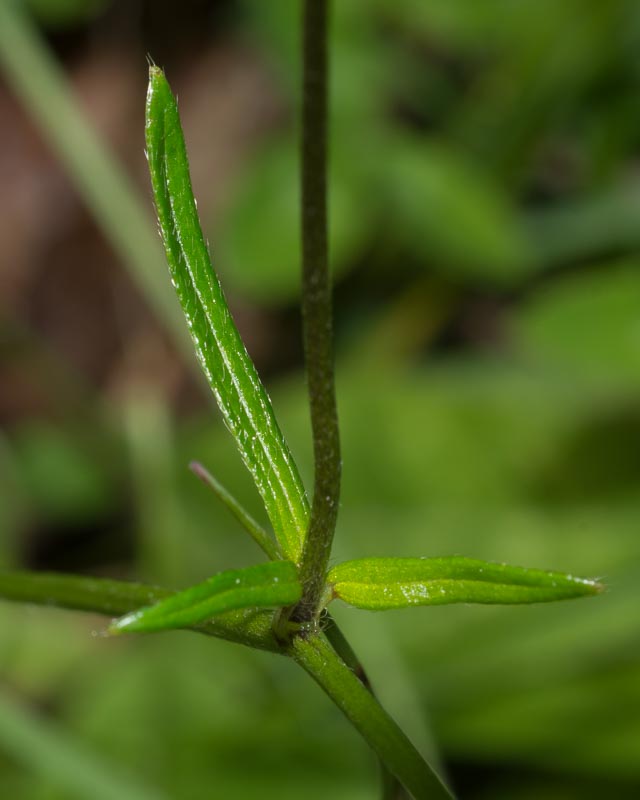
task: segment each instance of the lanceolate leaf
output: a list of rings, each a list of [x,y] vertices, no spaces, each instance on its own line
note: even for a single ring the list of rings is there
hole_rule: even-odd
[[[595,594],[603,590],[603,585],[595,581],[560,573],[517,567],[460,557],[440,558],[374,558],[349,561],[336,566],[330,571],[328,580],[332,587],[333,595],[356,607],[371,610],[384,610],[419,605],[432,605],[460,603],[510,604],[544,602]]]
[[[299,561],[309,513],[308,503],[298,471],[275,418],[271,404],[232,319],[217,277],[212,267],[207,246],[201,230],[191,185],[186,150],[176,102],[164,75],[158,67],[151,66],[146,109],[146,134],[147,152],[157,212],[172,279],[189,326],[199,360],[210,384],[226,423],[235,438],[243,459],[251,473],[264,503],[275,533],[285,555],[294,561]]]
[[[0,570],[0,599],[10,601],[86,611],[112,617],[126,614],[173,596],[175,592],[155,586],[86,576],[23,571],[15,572],[4,572]],[[252,609],[237,609],[211,619],[195,628],[198,632],[255,648],[279,653],[282,647],[274,636],[272,615],[268,610]]]
[[[279,607],[295,603],[300,599],[301,591],[295,566],[292,562],[276,561],[239,570],[228,570],[153,605],[128,614],[113,623],[110,628],[110,633],[131,632],[148,632],[192,626],[205,622],[215,615],[236,609]]]

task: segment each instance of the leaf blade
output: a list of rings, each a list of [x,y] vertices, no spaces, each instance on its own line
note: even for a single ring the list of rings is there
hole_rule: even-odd
[[[169,597],[176,593],[160,587],[123,581],[74,575],[21,571],[5,572],[0,569],[0,601],[26,603],[94,613],[112,617],[126,614]],[[251,647],[272,652],[281,652],[281,646],[273,634],[271,614],[267,611],[240,609],[215,617],[205,624],[194,627],[194,631]]]
[[[333,595],[356,607],[369,610],[386,610],[419,605],[438,605],[456,603],[511,604],[546,602],[596,594],[605,588],[596,581],[556,572],[525,568],[461,557],[440,558],[373,558],[350,561],[336,566],[330,571],[328,579],[332,587]]]
[[[277,607],[293,604],[300,599],[301,589],[295,566],[292,562],[278,561],[258,565],[239,570],[229,570],[219,573],[203,582],[171,596],[153,605],[134,611],[115,621],[109,628],[109,632],[115,634],[126,632],[152,632],[194,626],[205,622],[216,615],[239,609]]]
[[[251,474],[263,501],[277,538],[285,555],[297,562],[300,558],[309,515],[309,504],[295,463],[278,425],[270,401],[233,321],[218,279],[212,267],[206,243],[200,226],[191,184],[187,155],[177,105],[164,75],[159,68],[151,65],[146,110],[146,139],[148,160],[157,212],[172,279],[196,348],[196,352],[227,426],[234,437],[244,462]]]

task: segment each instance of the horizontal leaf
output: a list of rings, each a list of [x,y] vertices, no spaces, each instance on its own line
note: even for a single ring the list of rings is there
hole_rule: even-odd
[[[229,570],[218,574],[197,585],[191,587],[153,605],[133,612],[114,622],[109,629],[111,633],[130,632],[148,632],[192,626],[205,622],[215,615],[236,609],[279,607],[292,604],[300,600],[301,590],[295,566],[291,562],[277,561],[238,570]]]
[[[176,593],[160,587],[136,583],[84,576],[23,571],[5,572],[0,570],[0,600],[4,600],[91,612],[111,617],[135,611],[141,607],[173,597]],[[240,609],[223,614],[196,628],[199,633],[220,638],[255,648],[280,653],[281,648],[273,633],[271,614],[267,611]]]
[[[333,589],[333,595],[356,607],[372,610],[384,610],[419,605],[434,605],[460,603],[510,604],[544,602],[595,594],[603,590],[603,586],[598,582],[561,573],[516,567],[461,557],[440,558],[373,558],[350,561],[336,566],[330,571],[329,582]]]
[[[233,321],[217,276],[212,267],[207,246],[200,225],[191,185],[187,156],[177,105],[164,75],[159,68],[151,66],[146,110],[146,140],[149,165],[157,212],[172,279],[192,336],[198,357],[227,425],[234,437],[243,459],[253,478],[264,503],[275,533],[285,555],[295,561],[299,560],[308,520],[308,501],[296,466],[275,418],[271,403]]]

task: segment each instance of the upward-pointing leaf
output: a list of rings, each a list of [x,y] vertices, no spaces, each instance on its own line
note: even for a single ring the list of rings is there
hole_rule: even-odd
[[[522,568],[461,557],[441,558],[372,558],[349,561],[336,566],[329,573],[328,582],[333,586],[333,595],[356,607],[371,610],[384,610],[419,605],[433,605],[457,603],[514,604],[545,602],[596,594],[604,589],[598,582],[561,573]]]
[[[276,561],[239,570],[228,570],[157,603],[126,615],[113,623],[110,628],[110,633],[131,632],[149,632],[193,626],[206,621],[218,614],[241,608],[266,608],[286,606],[298,602],[302,593],[295,566],[292,562]]]
[[[172,279],[189,326],[198,357],[228,427],[235,438],[243,459],[254,479],[284,554],[295,562],[299,561],[309,514],[308,501],[296,466],[275,418],[270,401],[234,324],[217,277],[213,269],[200,225],[190,179],[186,150],[176,102],[162,70],[152,65],[146,107],[146,138],[148,159],[157,212]]]

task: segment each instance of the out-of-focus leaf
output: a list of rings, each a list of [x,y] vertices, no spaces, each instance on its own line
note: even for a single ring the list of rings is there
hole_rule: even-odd
[[[17,427],[12,438],[15,469],[33,511],[38,512],[52,519],[77,518],[106,510],[112,500],[112,492],[109,455],[116,456],[110,442],[103,437],[98,438],[74,425],[55,426],[43,421],[33,421]]]
[[[236,196],[230,207],[219,249],[225,281],[238,292],[267,304],[280,304],[295,301],[299,295],[301,248],[299,226],[299,167],[296,143],[287,137],[261,150],[252,160],[239,184]],[[358,194],[358,169],[344,165],[345,158],[339,153],[332,159],[330,175],[330,196],[329,215],[331,264],[334,275],[341,275],[350,264],[350,258],[360,245],[373,206]]]
[[[415,371],[404,376],[391,371],[385,375],[344,370],[339,379],[345,460],[344,495],[351,505],[392,506],[398,511],[450,502],[456,508],[500,505],[526,494],[530,476],[569,422],[583,417],[588,400],[576,387],[546,380],[534,372],[496,362],[460,360],[432,364],[428,371]]]
[[[513,285],[527,275],[529,270],[526,242],[516,217],[500,187],[476,165],[444,146],[410,137],[396,135],[387,143],[380,166],[389,215],[386,224],[396,239],[401,237],[405,247],[432,268],[442,270],[458,279],[465,278],[474,283]]]
[[[300,557],[309,514],[308,501],[294,461],[278,425],[269,399],[233,321],[216,274],[213,269],[200,225],[191,185],[187,155],[177,105],[164,75],[159,68],[151,66],[146,110],[146,137],[149,165],[159,221],[172,278],[195,345],[197,354],[228,427],[235,439],[243,459],[253,477],[284,553],[295,561]]]
[[[331,32],[331,73],[340,76],[340,80],[331,80],[329,88],[330,124],[342,125],[345,119],[365,116],[371,123],[373,108],[382,106],[386,97],[380,89],[391,68],[390,53],[385,37],[379,35],[378,20],[371,12],[369,4],[353,3],[336,3],[332,9]],[[281,82],[292,98],[297,91],[301,67],[300,56],[301,39],[300,32],[300,9],[294,0],[285,0],[277,4],[266,4],[260,0],[243,0],[240,4],[246,14],[246,25],[256,36],[260,48],[266,51],[277,72]],[[364,144],[363,137],[359,136],[360,143]]]
[[[571,200],[553,204],[528,213],[525,218],[525,225],[538,269],[542,269],[607,255],[612,252],[623,252],[627,249],[635,250],[640,242],[640,233],[637,222],[640,211],[640,184],[637,179],[627,179],[595,193],[582,194]]]
[[[545,287],[517,314],[514,327],[516,336],[523,350],[537,359],[557,367],[570,368],[578,375],[599,381],[625,383],[636,386],[640,383],[640,261],[631,260],[604,265],[587,273],[583,272],[556,280]]]
[[[89,741],[95,749],[108,751],[117,762],[163,787],[171,798],[203,799],[212,785],[226,798],[297,798],[310,796],[316,800],[329,797],[368,798],[375,796],[376,778],[366,746],[353,747],[353,734],[337,715],[328,713],[321,694],[309,693],[306,676],[287,660],[264,658],[245,648],[235,648],[214,639],[169,632],[162,636],[150,636],[115,647],[99,640],[94,658],[85,659],[66,697],[66,718],[77,736]],[[299,736],[300,710],[310,725],[304,736]],[[246,768],[248,751],[253,753],[250,775]],[[330,776],[325,768],[329,760],[332,765]],[[310,724],[321,719],[322,725]]]
[[[292,604],[300,600],[301,590],[295,566],[292,562],[276,561],[239,570],[227,570],[154,605],[130,613],[116,621],[110,627],[111,633],[132,632],[150,632],[198,625],[216,615],[237,609],[278,607]]]
[[[60,613],[59,609],[41,607],[35,614],[33,607],[1,602],[0,607],[0,672],[3,682],[29,697],[47,697],[59,687],[61,681],[78,663],[83,663],[94,642],[94,638],[86,635],[78,636],[78,615]],[[91,625],[93,621],[83,616],[83,623]]]
[[[371,610],[385,610],[420,605],[441,605],[455,603],[512,604],[544,602],[596,594],[604,588],[598,582],[560,573],[529,569],[459,557],[442,558],[374,558],[353,560],[336,566],[330,571],[328,581],[332,585],[333,595],[356,607]]]
[[[99,800],[159,800],[163,795],[153,790],[138,786],[135,781],[118,775],[109,764],[77,742],[70,738],[65,732],[30,713],[4,692],[0,697],[0,749],[24,764],[30,769],[44,775],[55,784],[64,786],[69,796],[79,800],[90,797]]]
[[[110,0],[26,0],[26,4],[38,19],[48,26],[57,28],[83,21],[96,15],[108,4]]]
[[[605,776],[612,772],[629,777],[640,778],[640,725],[637,720],[640,709],[640,669],[637,663],[619,663],[614,666],[594,668],[591,674],[570,680],[557,680],[554,685],[542,685],[515,693],[503,684],[501,692],[478,703],[461,704],[443,725],[446,738],[458,744],[480,738],[485,742],[485,752],[487,756],[497,752],[507,753],[513,758],[522,758],[547,766],[571,765],[589,773]],[[526,720],[526,724],[516,725],[513,720]],[[619,700],[624,697],[625,708],[621,708]]]
[[[492,0],[478,8],[472,17],[474,27],[471,53],[491,54],[474,79],[472,91],[466,93],[455,115],[452,136],[462,142],[497,176],[512,185],[522,180],[534,163],[541,143],[557,134],[579,101],[584,101],[589,91],[597,91],[599,81],[620,52],[619,33],[621,3],[615,2],[594,4],[585,14],[581,0],[568,0],[562,3],[546,0],[533,4],[525,4]],[[564,32],[571,27],[574,35],[568,40]],[[572,120],[574,125],[584,125],[584,120]],[[580,16],[580,25],[575,25],[576,15]]]
[[[226,219],[225,234],[221,236],[219,255],[225,280],[238,292],[261,301],[280,302],[284,300],[292,301],[298,296],[300,287],[299,194],[295,145],[286,140],[261,151],[252,159],[250,167],[241,178]]]

